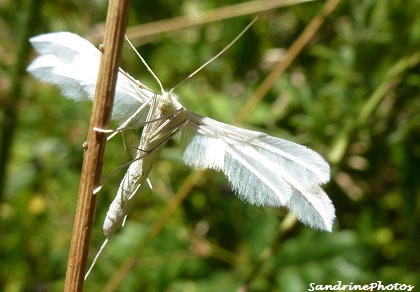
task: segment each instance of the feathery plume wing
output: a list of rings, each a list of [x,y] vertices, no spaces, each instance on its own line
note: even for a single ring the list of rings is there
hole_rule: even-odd
[[[189,122],[181,131],[181,140],[183,152],[183,161],[188,165],[203,169],[208,168],[223,172],[240,198],[252,204],[268,206],[285,206],[295,213],[300,221],[314,228],[331,231],[335,212],[331,201],[320,185],[329,181],[330,177],[330,168],[328,164],[319,154],[304,146],[258,132],[238,128],[189,112]]]
[[[30,39],[32,45],[40,55],[28,66],[27,71],[40,81],[58,86],[65,97],[76,101],[89,100],[93,100],[97,79],[100,61],[101,53],[97,48],[88,41],[75,34],[68,32],[56,32],[37,36]],[[113,112],[113,118],[122,122],[126,120],[135,113],[138,108],[149,100],[154,97],[154,92],[138,81],[120,69],[117,79],[117,84]],[[134,121],[130,123],[133,127],[135,124],[139,125],[145,121],[148,110],[146,109],[139,114]]]

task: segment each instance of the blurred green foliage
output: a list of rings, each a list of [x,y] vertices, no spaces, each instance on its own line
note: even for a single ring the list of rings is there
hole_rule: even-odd
[[[118,286],[117,291],[237,291],[254,272],[248,291],[307,291],[311,282],[320,284],[384,282],[420,285],[420,204],[420,65],[420,0],[390,1],[359,0],[341,2],[313,38],[249,117],[243,126],[304,144],[321,153],[331,162],[333,179],[325,188],[338,211],[333,233],[315,231],[298,223],[288,232],[282,235],[279,227],[286,213],[284,209],[262,208],[245,204],[235,197],[222,174],[207,171],[160,232],[145,242],[144,237],[150,228],[163,214],[166,204],[192,171],[178,160],[177,142],[170,142],[150,175],[155,191],[144,188],[124,227],[112,238],[85,285],[85,291],[102,291],[125,261],[139,255],[133,267]],[[62,98],[56,88],[40,83],[26,75],[21,77],[24,93],[18,104],[18,124],[7,169],[6,186],[0,204],[0,289],[4,291],[60,291],[63,287],[85,139],[89,117],[90,104],[77,104]],[[168,89],[175,85],[228,44],[255,16],[260,17],[249,31],[228,51],[177,90],[181,103],[188,109],[230,124],[246,101],[250,98],[278,60],[313,18],[319,14],[324,2],[317,1],[225,20],[160,35],[138,49]],[[43,1],[33,35],[54,31],[67,30],[86,36],[93,33],[105,19],[107,1],[59,1]],[[234,4],[239,1],[132,1],[129,26],[200,12]],[[4,1],[0,5],[1,90],[3,97],[9,85],[10,69],[15,61],[20,1]],[[104,175],[131,159],[140,135],[139,130],[125,133],[126,151],[120,138],[113,139],[107,146]],[[111,178],[100,194],[91,251],[91,260],[104,239],[101,228],[104,217],[122,176],[123,170]],[[157,91],[158,86],[133,52],[126,48],[122,63],[123,69]],[[256,266],[266,248],[274,251],[256,271]]]

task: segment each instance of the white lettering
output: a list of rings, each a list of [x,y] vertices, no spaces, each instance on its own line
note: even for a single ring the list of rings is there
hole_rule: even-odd
[[[309,291],[314,291],[314,287],[315,283],[311,283],[309,284],[310,288],[310,289],[307,290]]]
[[[310,283],[308,291],[335,291],[339,290],[360,291],[376,291],[391,290],[395,290],[412,291],[416,286],[411,285],[396,283],[385,285],[382,284],[382,281],[378,281],[367,284],[354,284],[351,282],[348,284],[343,284],[342,281],[337,281],[337,284],[333,285],[334,284],[327,284],[325,285],[317,284],[314,282]]]

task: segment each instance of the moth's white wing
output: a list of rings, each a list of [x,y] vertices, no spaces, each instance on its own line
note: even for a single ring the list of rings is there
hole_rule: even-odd
[[[28,72],[40,81],[57,85],[61,90],[63,95],[70,99],[77,100],[93,100],[97,79],[100,61],[101,53],[97,48],[88,41],[75,34],[67,32],[59,32],[40,35],[29,39],[32,45],[40,55],[31,63],[27,69]],[[121,70],[117,78],[117,84],[113,112],[113,117],[121,121],[125,121],[144,103],[153,97],[153,92],[141,83],[133,79]],[[147,111],[145,109],[135,121],[140,122],[144,121]]]
[[[221,171],[226,175],[232,187],[242,199],[252,204],[271,206],[285,206],[295,213],[300,221],[312,227],[324,230],[331,231],[335,215],[335,211],[331,201],[319,185],[330,181],[330,168],[327,162],[317,153],[306,147],[281,139],[269,136],[263,133],[241,129],[189,112],[189,123],[181,130],[181,137],[183,152],[183,161],[187,164],[199,168],[209,168]]]

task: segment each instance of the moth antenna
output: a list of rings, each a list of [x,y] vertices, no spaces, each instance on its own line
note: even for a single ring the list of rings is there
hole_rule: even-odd
[[[106,238],[100,249],[96,255],[93,261],[84,278],[85,282],[86,280],[96,263],[100,255],[104,249],[108,242],[109,241],[108,238]]]
[[[170,95],[174,90],[196,74],[209,64],[216,59],[226,51],[243,35],[255,22],[258,18],[257,17],[243,29],[241,33],[223,49],[217,54],[189,75],[170,90],[169,89],[168,95]]]
[[[149,66],[142,56],[140,54],[133,45],[126,35],[125,34],[125,38],[130,46],[135,52],[147,69],[155,79],[158,83],[160,87],[162,95],[164,92],[164,90],[161,82],[157,76]]]

